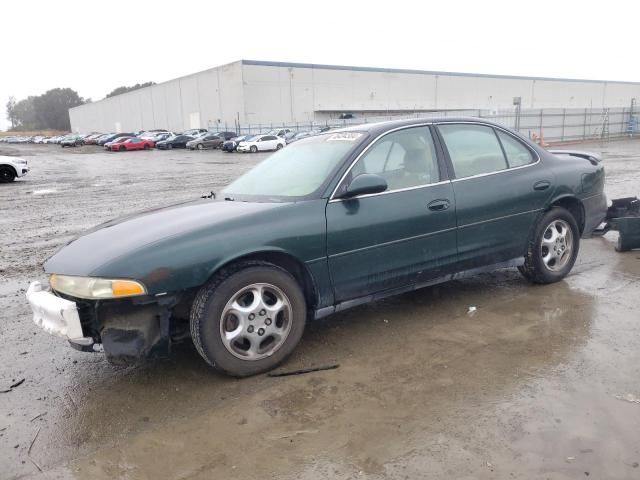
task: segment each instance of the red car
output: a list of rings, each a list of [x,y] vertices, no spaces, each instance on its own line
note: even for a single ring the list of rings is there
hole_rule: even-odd
[[[147,150],[156,146],[152,140],[143,139],[136,137],[132,138],[123,138],[122,140],[118,140],[114,142],[109,146],[112,151],[119,151],[142,150]]]

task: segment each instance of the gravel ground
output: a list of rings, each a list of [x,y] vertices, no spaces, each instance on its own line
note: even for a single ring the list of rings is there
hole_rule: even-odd
[[[0,145],[0,153],[27,157],[32,170],[24,179],[0,187],[0,391],[24,378],[25,382],[0,396],[0,478],[252,478],[315,479],[326,478],[598,478],[640,478],[640,361],[637,299],[640,294],[640,252],[615,253],[615,234],[584,241],[575,269],[565,281],[550,286],[531,286],[512,269],[417,291],[370,305],[356,308],[310,325],[288,368],[340,363],[340,369],[295,377],[232,379],[211,372],[189,344],[178,349],[171,358],[126,368],[110,366],[100,354],[78,353],[32,324],[24,294],[30,281],[43,278],[41,263],[65,242],[85,229],[115,216],[159,205],[191,199],[221,187],[265,156],[213,152],[155,151],[112,154],[90,146],[74,149],[43,145]],[[607,170],[607,193],[611,198],[640,194],[640,141],[614,141],[579,147],[603,153]],[[467,314],[470,304],[478,307],[474,314]]]

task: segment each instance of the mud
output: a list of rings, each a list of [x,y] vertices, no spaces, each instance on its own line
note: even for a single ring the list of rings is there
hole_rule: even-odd
[[[108,365],[102,355],[77,352],[34,326],[23,294],[30,280],[44,279],[40,265],[47,256],[84,229],[118,215],[166,203],[190,199],[219,188],[264,157],[216,152],[137,152],[110,154],[93,147],[63,150],[56,146],[4,146],[1,152],[26,156],[32,170],[26,177],[0,189],[0,391],[25,377],[25,382],[0,396],[0,478],[264,479],[381,478],[594,478],[623,479],[640,477],[640,404],[631,401],[640,397],[640,328],[637,299],[640,294],[640,252],[615,253],[615,234],[582,242],[578,262],[567,280],[550,286],[531,286],[513,269],[429,288],[348,311],[310,324],[298,349],[282,371],[341,364],[338,369],[280,378],[261,376],[243,380],[229,379],[210,370],[189,344],[179,348],[171,358],[124,369]],[[583,146],[606,156],[608,196],[640,195],[640,141],[623,141]]]

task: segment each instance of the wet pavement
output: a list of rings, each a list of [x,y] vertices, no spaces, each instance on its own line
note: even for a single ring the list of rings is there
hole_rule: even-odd
[[[33,169],[26,178],[0,189],[0,391],[24,378],[25,382],[0,396],[0,478],[190,479],[455,478],[595,478],[618,479],[640,478],[640,314],[640,251],[621,254],[614,251],[615,233],[582,242],[576,267],[566,281],[546,286],[531,286],[513,269],[428,288],[355,309],[310,324],[298,348],[283,370],[340,363],[339,369],[291,377],[271,378],[264,375],[242,380],[221,376],[208,368],[189,344],[178,347],[171,358],[126,368],[110,366],[100,354],[79,353],[33,325],[24,294],[29,281],[44,278],[40,264],[47,256],[84,229],[120,214],[191,198],[220,187],[265,156],[182,151],[109,154],[95,147],[63,150],[56,146],[0,146],[0,153],[22,154]],[[607,170],[607,192],[610,197],[640,194],[640,141],[615,141],[579,147],[603,153]]]

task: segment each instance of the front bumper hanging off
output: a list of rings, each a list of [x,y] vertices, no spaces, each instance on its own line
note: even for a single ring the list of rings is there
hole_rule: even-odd
[[[33,312],[33,321],[44,330],[48,333],[68,340],[75,348],[90,347],[94,344],[92,337],[84,337],[79,315],[76,304],[73,302],[54,295],[39,282],[36,281],[31,283],[27,291],[26,296]]]
[[[599,235],[603,235],[612,230],[618,231],[619,235],[616,250],[620,252],[628,251],[636,248],[640,248],[640,200],[636,197],[629,197],[612,200],[612,205],[608,208],[604,226],[596,230],[594,234]]]

